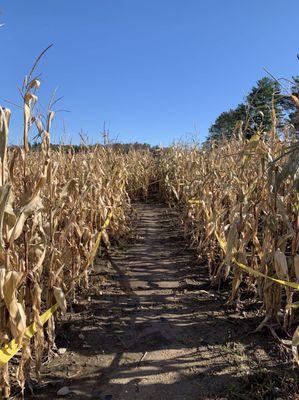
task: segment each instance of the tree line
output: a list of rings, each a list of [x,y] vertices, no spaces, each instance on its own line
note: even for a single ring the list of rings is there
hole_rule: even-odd
[[[276,119],[278,128],[282,128],[286,124],[291,124],[295,132],[299,132],[299,118],[298,111],[290,95],[283,94],[280,82],[274,79],[267,77],[262,77],[245,98],[244,102],[240,103],[237,107],[224,112],[219,115],[209,129],[208,141],[225,139],[229,139],[240,134],[244,135],[245,137],[250,138],[255,131],[266,132],[271,129],[273,121],[273,111],[275,111]],[[291,82],[291,94],[299,97],[299,76],[294,76]]]

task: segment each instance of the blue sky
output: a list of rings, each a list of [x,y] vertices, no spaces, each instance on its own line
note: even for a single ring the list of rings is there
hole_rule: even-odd
[[[6,23],[0,30],[1,49],[0,102],[5,106],[4,98],[19,104],[20,100],[17,87],[41,50],[51,43],[55,44],[41,62],[38,71],[42,73],[42,84],[40,92],[41,104],[46,108],[52,90],[58,87],[57,96],[64,96],[57,108],[69,109],[70,113],[58,113],[53,127],[52,140],[58,142],[62,135],[63,119],[66,127],[65,141],[79,142],[79,130],[87,134],[90,142],[98,141],[105,120],[111,137],[123,142],[138,141],[165,145],[179,139],[184,139],[196,131],[203,141],[211,124],[221,112],[237,105],[259,78],[264,75],[263,66],[279,77],[288,77],[299,74],[299,63],[296,56],[299,51],[298,19],[299,11],[299,0],[87,0],[83,1],[57,0],[9,0],[0,2],[0,23]],[[21,143],[21,111],[10,105],[13,110],[10,138],[10,143]]]

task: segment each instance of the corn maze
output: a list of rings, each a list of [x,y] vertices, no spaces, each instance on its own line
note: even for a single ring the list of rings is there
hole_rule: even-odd
[[[295,316],[298,305],[299,275],[299,148],[297,135],[290,129],[279,135],[276,128],[274,114],[271,132],[255,132],[249,140],[240,135],[221,144],[211,143],[201,147],[197,145],[175,145],[157,152],[132,150],[126,153],[114,150],[112,146],[84,146],[76,153],[72,147],[51,149],[51,126],[55,113],[50,109],[44,119],[35,112],[38,99],[39,80],[30,73],[22,88],[24,125],[23,134],[23,146],[12,148],[8,146],[10,120],[13,116],[8,108],[0,108],[0,149],[1,169],[0,238],[1,251],[0,284],[0,308],[1,384],[2,398],[10,398],[11,383],[17,382],[22,391],[33,376],[41,378],[43,356],[54,347],[57,317],[66,310],[71,297],[76,296],[76,289],[89,286],[89,270],[101,246],[109,247],[111,241],[126,237],[131,229],[131,217],[136,195],[146,200],[153,182],[158,182],[160,200],[178,210],[186,239],[202,264],[208,265],[210,282],[213,287],[228,281],[231,289],[227,302],[236,306],[241,303],[240,288],[255,293],[256,299],[262,302],[261,310],[263,317],[255,330],[260,331],[275,321],[290,335],[287,345],[293,350],[294,359],[298,362],[299,330],[295,330]],[[32,128],[37,130],[41,143],[40,148],[30,148],[29,133]],[[46,310],[51,310],[46,320],[41,317]],[[30,336],[27,329],[34,325]],[[10,354],[12,340],[14,352]]]

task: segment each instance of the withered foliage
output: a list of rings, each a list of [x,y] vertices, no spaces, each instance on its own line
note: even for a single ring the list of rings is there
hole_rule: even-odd
[[[63,313],[67,304],[67,295],[74,292],[76,286],[87,287],[89,270],[95,256],[98,234],[108,215],[113,213],[108,229],[102,232],[102,241],[109,247],[109,237],[116,238],[127,234],[130,228],[129,216],[132,212],[129,194],[140,188],[146,193],[152,169],[147,167],[151,159],[149,150],[134,151],[124,154],[109,146],[97,146],[77,152],[70,148],[51,151],[50,138],[51,126],[55,113],[50,109],[45,119],[40,117],[35,111],[38,99],[36,94],[40,86],[39,79],[26,80],[23,89],[23,109],[24,121],[23,146],[12,149],[7,147],[11,111],[0,107],[0,348],[14,338],[21,346],[21,353],[17,355],[18,367],[14,375],[22,390],[33,374],[39,378],[43,356],[53,348],[55,337],[55,315],[51,317],[46,326],[42,326],[40,314],[57,302]],[[6,398],[10,396],[11,376],[11,366],[9,362],[0,370],[2,398]],[[37,150],[30,150],[28,135],[33,124],[37,130],[42,144]],[[37,332],[30,342],[24,336],[25,330],[32,322],[36,322]]]
[[[210,143],[205,147],[177,145],[163,151],[158,161],[158,171],[160,175],[162,192],[165,200],[171,205],[175,205],[180,210],[186,235],[202,261],[208,263],[211,281],[218,285],[225,280],[231,283],[230,303],[239,304],[240,285],[262,301],[262,308],[265,318],[257,328],[259,330],[266,326],[271,327],[282,326],[287,335],[291,335],[293,330],[292,323],[297,305],[294,296],[295,289],[258,276],[254,271],[285,281],[299,282],[299,152],[298,133],[287,131],[277,133],[275,125],[275,115],[273,115],[273,127],[271,132],[258,132],[248,140],[239,132],[238,138],[218,143]],[[293,335],[293,341],[286,342],[293,347],[294,355],[298,362],[297,347],[299,340],[299,329]],[[249,274],[239,267],[238,263],[252,269]]]
[[[180,210],[186,235],[202,260],[208,263],[211,281],[219,284],[224,280],[231,281],[230,303],[238,302],[241,284],[262,301],[265,318],[257,329],[277,324],[282,326],[286,333],[290,333],[297,304],[293,288],[281,285],[257,275],[255,271],[289,282],[299,282],[299,150],[298,137],[290,131],[277,132],[274,111],[272,132],[258,132],[248,140],[242,134],[241,125],[237,137],[220,143],[211,143],[206,147],[179,145],[153,152],[149,150],[132,150],[125,154],[109,146],[96,146],[75,152],[71,147],[53,151],[50,144],[51,127],[55,112],[51,108],[43,119],[36,111],[40,81],[33,77],[34,67],[22,87],[24,127],[22,147],[7,149],[8,135],[11,114],[9,109],[0,108],[0,348],[13,339],[22,346],[17,358],[18,368],[13,375],[10,361],[0,371],[0,385],[3,398],[9,398],[12,375],[17,380],[22,390],[33,374],[39,378],[43,356],[53,348],[55,339],[55,315],[43,326],[40,319],[41,314],[55,303],[59,304],[60,312],[64,312],[68,302],[68,294],[74,294],[76,286],[88,287],[89,270],[96,253],[98,235],[108,215],[113,215],[109,227],[102,232],[102,241],[108,246],[111,239],[126,235],[130,229],[131,199],[136,195],[147,198],[150,183],[159,181],[161,197],[167,202]],[[31,151],[28,138],[32,125],[36,128],[41,139],[41,147]],[[34,322],[38,330],[30,342],[24,336],[26,327]],[[299,328],[290,343],[295,357],[298,362]],[[250,275],[239,267],[238,262],[254,271]],[[295,104],[299,104],[298,98],[294,98]]]

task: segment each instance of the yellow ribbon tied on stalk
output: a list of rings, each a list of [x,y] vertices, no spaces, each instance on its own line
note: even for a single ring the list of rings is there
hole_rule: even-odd
[[[15,356],[22,346],[22,343],[20,344],[14,339],[7,344],[3,346],[0,350],[0,368],[4,367],[10,360],[11,358]],[[97,238],[94,244],[90,255],[87,260],[87,266],[89,266],[93,260],[97,252],[101,239],[103,232],[109,225],[113,214],[112,209],[108,214],[108,215],[103,225],[97,235]],[[59,307],[59,303],[56,303],[42,314],[39,318],[43,326],[46,323]],[[34,322],[26,328],[24,336],[24,340],[30,340],[34,336],[37,331],[36,323]]]

